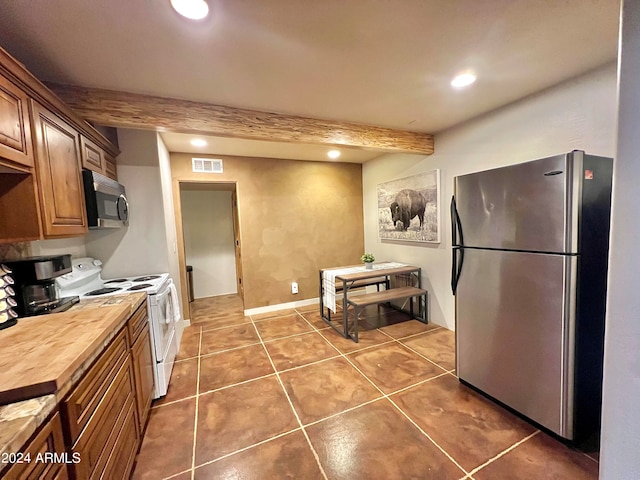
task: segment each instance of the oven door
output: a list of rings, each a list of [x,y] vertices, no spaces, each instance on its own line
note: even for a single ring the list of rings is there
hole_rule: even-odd
[[[169,347],[173,337],[175,329],[175,323],[172,317],[173,312],[172,307],[170,282],[163,289],[156,294],[148,295],[151,327],[155,354],[156,362],[162,362],[166,356],[165,354]]]

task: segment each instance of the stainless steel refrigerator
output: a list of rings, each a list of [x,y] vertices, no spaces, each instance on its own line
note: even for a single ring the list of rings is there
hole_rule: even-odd
[[[600,420],[605,307],[612,176],[612,159],[574,152],[505,167],[456,177],[451,209],[453,242],[452,289],[455,296],[457,373],[461,381],[476,388],[549,430],[567,439],[577,441],[598,430]]]

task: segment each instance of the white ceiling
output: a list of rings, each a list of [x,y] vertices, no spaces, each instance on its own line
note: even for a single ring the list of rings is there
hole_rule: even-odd
[[[168,0],[3,0],[0,18],[0,45],[26,65],[40,80],[178,98],[230,106],[434,133],[600,66],[616,59],[619,10],[619,0],[267,0],[210,0],[211,18],[193,23],[176,15]],[[479,75],[476,84],[464,90],[454,90],[448,85],[454,74],[469,68]],[[324,159],[326,148],[310,156]],[[172,137],[168,143],[183,141]]]

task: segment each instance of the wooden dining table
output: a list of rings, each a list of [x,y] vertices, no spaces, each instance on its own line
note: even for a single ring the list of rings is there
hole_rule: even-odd
[[[380,262],[372,264],[372,268],[367,268],[363,265],[355,265],[320,269],[319,273],[320,287],[320,311],[323,321],[346,338],[350,338],[357,342],[357,313],[354,322],[355,332],[350,334],[348,318],[349,307],[358,304],[353,298],[361,299],[370,304],[377,303],[388,303],[397,298],[407,298],[424,294],[425,302],[419,304],[418,312],[414,312],[412,303],[410,312],[411,318],[416,318],[426,323],[426,294],[421,287],[421,268],[396,262]],[[342,321],[341,330],[337,326],[336,321],[331,319],[331,312],[336,313],[335,296],[338,292],[342,292]],[[353,296],[353,290],[376,286],[376,292],[362,295]],[[333,303],[330,298],[328,306],[324,296],[332,289],[334,294]],[[405,288],[402,292],[399,288],[392,288],[392,284],[402,283]],[[406,291],[407,285],[415,289]]]

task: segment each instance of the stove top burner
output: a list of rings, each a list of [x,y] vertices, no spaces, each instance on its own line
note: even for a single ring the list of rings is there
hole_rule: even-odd
[[[145,282],[159,278],[160,278],[160,275],[150,275],[148,276],[144,276],[136,278],[131,281],[135,282]]]
[[[136,285],[131,287],[126,290],[131,291],[133,291],[140,290],[145,288],[152,287],[152,284],[147,283],[143,283],[143,284]]]
[[[115,279],[106,281],[105,284],[116,283],[120,283],[127,282],[128,280],[124,278],[120,278],[122,279]]]
[[[109,287],[107,288],[102,288],[95,290],[89,292],[84,295],[87,296],[98,296],[100,295],[112,293],[123,289],[114,287]]]

